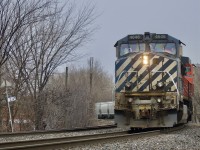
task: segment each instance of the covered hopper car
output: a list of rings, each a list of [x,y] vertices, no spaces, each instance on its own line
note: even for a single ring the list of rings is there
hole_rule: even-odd
[[[99,102],[95,104],[95,108],[98,119],[114,119],[114,102],[112,101],[108,101],[110,102]]]

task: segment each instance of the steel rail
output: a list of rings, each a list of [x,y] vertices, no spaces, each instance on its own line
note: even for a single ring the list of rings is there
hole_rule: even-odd
[[[176,131],[184,128],[184,126],[182,127],[178,126],[180,127],[171,128],[166,130],[158,130],[145,132],[130,134],[126,131],[118,132],[106,133],[102,134],[98,134],[79,136],[67,137],[59,138],[43,139],[39,140],[21,141],[15,142],[11,142],[1,143],[0,146],[0,150],[13,149],[24,149],[29,150],[42,149],[46,150],[50,149],[63,148],[69,148],[76,147],[82,145],[82,146],[85,145],[97,143],[103,143],[112,142],[117,140],[132,139],[136,139],[144,137],[154,136]]]
[[[23,141],[9,142],[1,143],[0,146],[0,150],[5,149],[27,149],[31,148],[36,149],[42,149],[48,146],[58,145],[62,144],[66,143],[65,144],[69,145],[73,143],[80,143],[84,141],[90,141],[96,139],[104,138],[109,137],[116,137],[121,135],[128,134],[127,131],[124,131],[120,132],[115,132],[99,134],[86,135],[78,136],[65,137],[55,138],[43,139],[31,140]]]
[[[81,128],[66,129],[54,130],[46,130],[34,131],[22,132],[6,133],[0,133],[0,138],[9,137],[25,136],[36,135],[43,135],[52,134],[59,133],[74,132],[83,131],[96,130],[107,129],[111,128],[115,128],[118,126],[114,125],[105,125],[103,126],[97,126]]]
[[[182,125],[179,125],[175,127],[169,128],[163,128],[165,129],[161,130],[161,133],[167,133],[165,134],[179,130],[185,129],[186,128],[185,124],[180,124]]]

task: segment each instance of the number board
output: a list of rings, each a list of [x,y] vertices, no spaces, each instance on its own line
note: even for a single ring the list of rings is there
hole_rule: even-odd
[[[136,35],[130,35],[128,36],[128,40],[142,40],[143,39],[143,35],[139,34],[134,34]]]
[[[156,40],[165,40],[169,37],[168,36],[167,34],[155,34],[155,36],[154,34],[152,38]]]

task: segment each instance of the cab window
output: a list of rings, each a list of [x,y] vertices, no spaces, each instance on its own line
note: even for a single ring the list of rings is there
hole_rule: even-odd
[[[175,43],[150,43],[150,48],[152,52],[164,52],[174,55],[176,54],[176,48]]]
[[[121,44],[120,51],[120,56],[122,56],[129,53],[130,51],[128,44]]]
[[[191,68],[190,67],[186,67],[185,73],[186,71],[186,73],[191,72]]]
[[[143,43],[135,43],[133,44],[121,44],[120,49],[120,56],[126,55],[126,54],[130,53],[134,53],[142,51],[146,50],[145,49],[145,44]]]

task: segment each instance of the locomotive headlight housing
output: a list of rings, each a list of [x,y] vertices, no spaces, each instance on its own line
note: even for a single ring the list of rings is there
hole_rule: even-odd
[[[160,103],[162,101],[161,98],[157,98],[157,102]]]
[[[131,83],[129,82],[128,82],[124,85],[128,88],[132,87],[131,86]]]
[[[147,55],[143,55],[143,63],[144,65],[148,65],[148,56]]]
[[[131,103],[133,100],[133,98],[128,98],[128,102]]]
[[[163,87],[164,85],[164,83],[160,81],[157,83],[158,88],[159,87]]]
[[[155,90],[156,90],[156,85],[152,86],[152,89]]]

